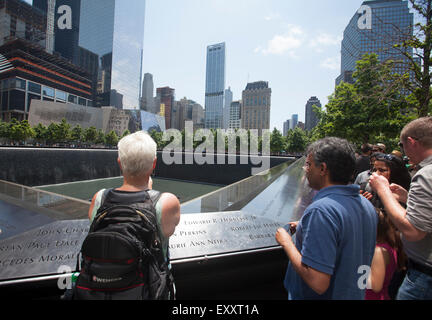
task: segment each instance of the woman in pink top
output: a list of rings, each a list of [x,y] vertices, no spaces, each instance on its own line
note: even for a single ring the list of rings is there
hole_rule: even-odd
[[[377,242],[375,251],[371,266],[371,270],[368,281],[368,288],[366,291],[366,300],[390,300],[388,289],[392,278],[396,270],[399,270],[404,267],[406,259],[402,249],[402,243],[399,234],[389,219],[384,211],[377,209],[377,211],[379,218],[377,234]]]

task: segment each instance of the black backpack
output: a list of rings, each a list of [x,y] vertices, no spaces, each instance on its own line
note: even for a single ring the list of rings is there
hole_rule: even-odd
[[[144,199],[141,198],[139,203],[117,204],[113,205],[106,200],[112,190],[106,190],[103,195],[102,206],[97,212],[90,229],[89,233],[83,243],[79,260],[81,264],[81,270],[73,290],[73,299],[80,300],[163,300],[174,299],[173,279],[169,266],[169,262],[163,253],[160,237],[158,231],[155,205],[160,196],[159,191],[144,191]]]

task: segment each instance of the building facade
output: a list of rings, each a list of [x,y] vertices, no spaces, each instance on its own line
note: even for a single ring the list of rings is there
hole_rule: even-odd
[[[8,42],[18,38],[27,40],[39,44],[41,47],[46,48],[46,23],[47,21],[45,13],[20,0],[0,0],[0,46]]]
[[[172,118],[173,109],[175,106],[175,89],[173,89],[169,87],[163,87],[161,88],[157,88],[156,93],[157,91],[157,101],[160,105],[164,104],[164,114],[163,112],[165,119],[166,129],[171,129],[173,126],[172,122],[173,116]]]
[[[175,101],[176,108],[175,106],[176,114],[173,113],[173,119],[175,116],[175,120],[173,122],[176,126],[172,127],[181,131],[185,129],[185,122],[189,121],[193,122],[194,129],[199,129],[204,127],[204,110],[202,106],[194,101],[186,98],[184,98],[179,101]]]
[[[305,123],[304,123],[300,121],[299,120],[297,127],[301,129],[301,130],[305,130]]]
[[[235,101],[231,103],[230,110],[229,129],[240,129],[241,127],[241,101]]]
[[[291,120],[291,124],[290,129],[294,130],[298,125],[298,114],[293,114]]]
[[[289,119],[283,123],[283,136],[285,136],[285,138],[288,134],[289,129],[290,131],[291,123],[291,119]]]
[[[305,114],[306,112],[305,126],[305,130],[310,131],[313,129],[318,125],[319,121],[318,117],[313,108],[314,105],[321,109],[322,106],[320,100],[316,97],[314,96],[309,99],[306,105]]]
[[[160,132],[165,130],[165,118],[140,110],[122,110],[112,107],[106,107],[98,108],[66,103],[41,101],[39,100],[33,100],[31,109],[29,115],[29,125],[34,126],[40,124],[47,126],[53,123],[60,123],[64,118],[73,127],[79,125],[85,129],[91,127],[102,130],[106,134],[114,130],[118,136],[122,136],[126,130],[132,133],[143,130],[150,132],[154,130]]]
[[[96,107],[111,106],[120,109],[139,109],[140,103],[142,79],[142,59],[144,32],[145,8],[145,0],[57,0],[54,8],[49,6],[51,0],[34,0],[33,5],[43,11],[49,16],[54,15],[53,33],[54,37],[54,51],[78,65],[86,69],[92,76],[94,87],[93,92]]]
[[[67,103],[89,107],[93,105],[92,96],[92,82],[90,77],[87,72],[71,63],[67,60],[57,56],[47,53],[43,47],[28,41],[20,39],[9,42],[0,47],[0,92],[1,118],[5,121],[9,121],[13,118],[20,120],[28,119],[32,100],[38,100],[52,102]]]
[[[211,129],[223,128],[224,90],[225,92],[225,60],[226,58],[225,43],[212,45],[207,47],[206,73],[205,100],[205,127]]]
[[[241,127],[246,130],[251,129],[258,129],[261,137],[263,129],[270,129],[271,94],[271,89],[269,86],[268,82],[262,81],[252,83],[248,83],[246,88],[242,94],[242,110],[241,108],[242,123]]]
[[[223,118],[223,129],[227,129],[229,128],[230,114],[231,103],[233,102],[233,92],[232,92],[230,87],[224,91],[224,99]]]
[[[399,49],[394,48],[394,44],[399,44],[408,39],[413,32],[413,25],[414,21],[413,14],[410,12],[407,1],[399,0],[374,0],[372,1],[364,1],[362,4],[368,11],[370,7],[370,12],[361,10],[355,14],[350,21],[344,32],[341,49],[341,72],[336,81],[337,86],[341,81],[353,83],[352,75],[355,70],[357,61],[360,60],[365,53],[376,53],[381,61],[385,61],[389,59],[402,61],[396,65],[394,72],[402,74],[410,71],[407,65],[407,58],[403,56]],[[404,49],[412,55],[412,49]]]
[[[159,111],[155,110],[154,88],[153,75],[149,73],[145,73],[142,87],[141,104],[141,109],[148,112],[152,113],[156,113]]]

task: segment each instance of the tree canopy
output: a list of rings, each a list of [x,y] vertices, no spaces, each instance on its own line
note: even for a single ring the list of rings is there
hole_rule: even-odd
[[[330,97],[325,110],[315,109],[321,120],[316,129],[316,137],[335,136],[343,138],[357,144],[380,142],[377,139],[385,137],[391,139],[397,136],[405,124],[414,118],[415,114],[411,108],[408,98],[404,94],[404,84],[399,75],[393,73],[392,69],[394,65],[394,61],[379,62],[377,54],[365,54],[361,60],[357,62],[356,70],[353,74],[354,84],[343,82],[336,87],[335,91]]]

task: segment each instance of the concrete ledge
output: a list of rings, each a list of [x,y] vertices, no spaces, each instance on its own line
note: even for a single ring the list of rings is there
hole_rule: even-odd
[[[121,176],[117,163],[118,150],[100,149],[61,149],[29,148],[0,148],[0,179],[28,186],[38,186]],[[264,157],[255,156],[251,158],[247,156],[235,155],[236,164],[228,164],[228,155],[219,156],[215,155],[207,155],[214,158],[214,164],[186,164],[186,153],[177,154],[182,159],[181,164],[166,165],[163,160],[161,152],[158,152],[158,161],[155,175],[159,177],[224,185],[229,185],[252,175],[252,168],[261,168]],[[285,157],[267,157],[264,162],[268,161],[270,168],[287,161],[293,161],[293,158]],[[241,164],[242,158],[245,164]],[[263,169],[268,169],[265,165]]]

